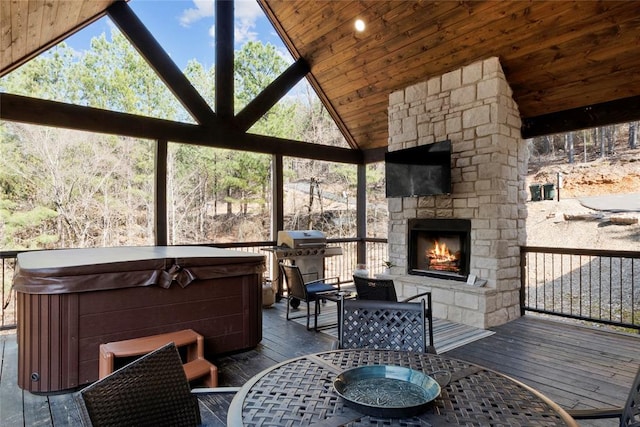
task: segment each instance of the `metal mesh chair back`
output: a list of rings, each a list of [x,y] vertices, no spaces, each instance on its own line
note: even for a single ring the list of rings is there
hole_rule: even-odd
[[[281,262],[280,268],[286,282],[288,295],[302,300],[307,300],[307,294],[304,279],[299,267],[296,266],[283,264]]]
[[[427,352],[425,302],[413,303],[394,302],[367,300],[346,300],[342,299],[340,303],[339,324],[339,336],[338,347],[342,349],[360,348],[397,350]]]
[[[398,301],[393,280],[387,279],[379,279],[356,276],[354,274],[353,279],[359,299],[366,300]]]
[[[78,392],[73,396],[79,408],[83,424],[87,426],[195,426],[201,423],[200,413],[197,398],[191,393],[179,353],[172,342],[159,349],[147,354]]]
[[[622,414],[620,426],[625,427],[640,427],[640,367],[639,367]]]

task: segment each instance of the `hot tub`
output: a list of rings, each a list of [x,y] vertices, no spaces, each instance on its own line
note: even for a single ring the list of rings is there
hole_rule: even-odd
[[[99,344],[190,328],[205,336],[205,356],[211,360],[218,354],[234,352],[254,347],[262,340],[262,319],[261,315],[262,279],[265,263],[264,256],[242,252],[206,247],[173,246],[169,247],[129,247],[74,249],[25,252],[18,255],[14,280],[18,306],[18,386],[31,392],[55,392],[73,388],[98,380]]]

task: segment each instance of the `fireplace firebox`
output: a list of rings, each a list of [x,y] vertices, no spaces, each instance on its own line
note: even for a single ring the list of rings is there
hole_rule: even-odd
[[[408,252],[408,274],[428,276],[465,281],[469,273],[471,245],[471,221],[466,219],[413,219],[408,221],[408,235],[409,239]]]

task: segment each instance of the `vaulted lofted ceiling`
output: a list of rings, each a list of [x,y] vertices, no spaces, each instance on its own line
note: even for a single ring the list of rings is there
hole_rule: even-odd
[[[640,90],[640,3],[636,1],[310,1],[258,0],[294,56],[304,58],[310,65],[312,81],[355,144],[360,148],[386,147],[388,96],[391,92],[448,72],[488,57],[498,57],[514,93],[514,97],[527,126],[536,126],[536,132],[553,131],[550,121],[556,121],[555,127],[580,128],[584,121],[626,121],[629,108],[635,106],[636,121],[640,111]],[[356,17],[366,22],[366,30],[360,34],[353,28]],[[623,99],[628,101],[592,109],[582,108]],[[568,113],[549,117],[544,116],[558,111]]]
[[[640,119],[640,3],[631,1],[361,1],[257,0],[295,58],[304,60],[310,67],[309,79],[352,147],[364,150],[385,148],[387,144],[387,116],[388,96],[391,92],[448,72],[481,59],[494,56],[500,59],[523,118],[523,135],[528,136]],[[105,14],[105,10],[118,0],[1,0],[0,5],[0,77]],[[366,31],[356,32],[353,25],[357,17],[366,22]]]

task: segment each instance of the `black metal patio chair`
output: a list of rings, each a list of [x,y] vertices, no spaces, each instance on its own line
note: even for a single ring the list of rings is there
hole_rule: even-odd
[[[634,380],[624,407],[602,408],[596,409],[574,410],[566,410],[574,419],[580,420],[591,419],[591,420],[598,419],[618,418],[620,421],[618,425],[621,427],[640,427],[640,366]]]
[[[425,314],[427,322],[429,343],[427,349],[428,353],[436,353],[433,337],[433,320],[432,299],[431,292],[423,292],[399,301],[398,299],[393,280],[389,279],[383,279],[363,277],[354,275],[353,278],[356,289],[357,298],[361,300],[374,300],[396,302],[401,302],[403,303],[419,299],[426,301],[425,310]]]
[[[337,347],[341,349],[363,348],[368,349],[379,349],[428,352],[425,300],[414,303],[371,300],[345,299],[341,297],[339,304],[338,340]]]
[[[336,291],[340,290],[339,277],[325,278],[305,282],[303,275],[298,266],[280,263],[280,270],[285,280],[287,291],[287,297],[288,299],[286,317],[289,320],[300,318],[306,315],[306,324],[307,330],[310,330],[309,320],[311,312],[310,309],[310,302],[318,303],[317,293],[323,292]],[[300,301],[305,301],[307,310],[305,315],[290,317],[290,306],[295,307],[299,306]],[[317,316],[315,320],[317,328]],[[334,284],[329,282],[335,282]]]

